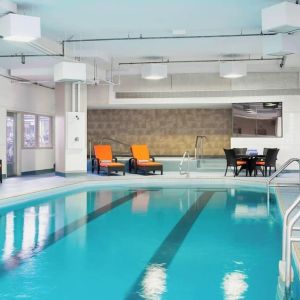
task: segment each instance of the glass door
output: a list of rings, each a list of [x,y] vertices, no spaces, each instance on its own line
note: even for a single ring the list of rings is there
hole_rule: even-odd
[[[12,113],[7,113],[6,126],[6,150],[7,170],[7,177],[15,176],[16,174],[16,114]]]

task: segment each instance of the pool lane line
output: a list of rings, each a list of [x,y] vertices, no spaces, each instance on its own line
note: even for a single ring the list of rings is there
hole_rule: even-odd
[[[136,193],[131,193],[129,194],[109,203],[98,209],[89,213],[83,217],[68,224],[56,231],[47,236],[47,237],[44,241],[40,241],[38,245],[37,243],[32,249],[24,251],[20,251],[15,254],[2,262],[1,261],[0,268],[0,277],[5,275],[9,272],[15,269],[25,262],[29,259],[35,256],[52,245],[64,238],[78,229],[90,222],[118,207],[123,204],[132,200]]]
[[[125,299],[127,300],[142,299],[147,299],[141,295],[143,287],[142,288],[143,279],[145,278],[148,268],[152,266],[161,266],[165,269],[169,269],[168,268],[182,244],[201,212],[205,207],[215,192],[210,191],[208,192],[204,192],[193,204],[174,227],[168,235],[164,240],[151,258],[146,265],[144,269],[139,276],[130,290]]]

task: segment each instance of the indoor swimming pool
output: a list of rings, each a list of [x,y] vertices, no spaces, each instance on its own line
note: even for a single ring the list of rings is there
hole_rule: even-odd
[[[208,186],[204,187],[185,187],[179,185],[162,187],[109,188],[89,187],[77,191],[45,196],[39,199],[0,209],[0,238],[1,254],[0,277],[0,299],[54,299],[58,300],[73,299],[207,299],[276,299],[278,275],[278,263],[281,253],[281,220],[275,199],[268,205],[265,190]],[[293,299],[300,299],[298,287],[293,289]]]

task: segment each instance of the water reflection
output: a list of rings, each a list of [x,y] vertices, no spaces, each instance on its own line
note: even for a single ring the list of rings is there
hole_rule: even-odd
[[[0,243],[1,251],[0,276],[6,272],[14,269],[29,258],[34,256],[56,242],[80,228],[82,228],[77,234],[77,246],[86,245],[86,224],[125,202],[132,200],[134,193],[129,194],[123,191],[102,191],[99,193],[93,191],[73,194],[62,198],[57,198],[34,206],[24,207],[20,207],[12,211],[0,213]]]
[[[112,199],[112,191],[108,190],[103,190],[105,191],[100,191],[96,193],[95,202],[95,207],[93,207],[97,209],[99,208],[108,205],[111,207]]]
[[[36,218],[37,216],[35,212],[35,207],[30,207],[25,210],[24,217],[23,233],[22,250],[22,257],[24,254],[26,257],[35,245],[36,227]]]
[[[150,198],[150,192],[145,190],[138,190],[132,200],[132,211],[135,212],[141,212],[143,213],[148,211],[149,202]]]
[[[260,204],[249,206],[251,205],[241,204],[237,204],[235,208],[234,214],[235,218],[252,218],[250,219],[257,218],[268,218],[268,210],[266,204]]]
[[[39,247],[43,247],[48,235],[50,219],[50,208],[48,204],[39,207],[38,218],[38,243]]]
[[[143,298],[149,300],[156,300],[160,299],[162,294],[166,292],[166,280],[167,276],[166,273],[166,269],[163,264],[151,264],[151,265],[147,267],[144,278],[143,277],[142,284],[142,289],[140,295]]]
[[[236,219],[268,219],[273,208],[267,200],[266,195],[258,192],[247,191],[239,190],[234,190],[230,189],[227,195],[227,202],[228,202],[227,206],[232,206],[232,210],[233,212],[232,217]]]
[[[6,215],[6,222],[5,241],[3,254],[3,258],[5,259],[9,257],[13,252],[14,246],[14,214],[15,213],[11,212]]]
[[[229,273],[225,274],[224,278],[223,279],[222,287],[224,291],[224,299],[229,300],[234,300],[243,299],[244,295],[248,288],[248,285],[246,281],[247,277],[245,274],[240,271],[236,271]]]

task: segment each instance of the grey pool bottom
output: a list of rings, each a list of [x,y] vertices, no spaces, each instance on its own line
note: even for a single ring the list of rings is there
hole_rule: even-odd
[[[264,192],[222,188],[215,189],[187,188],[164,188],[157,187],[148,189],[142,188],[133,189],[99,190],[95,189],[83,190],[79,193],[52,196],[40,201],[17,206],[13,210],[3,209],[0,224],[2,228],[2,256],[0,288],[0,296],[10,298],[25,296],[31,299],[81,299],[87,291],[91,296],[102,295],[104,299],[154,299],[159,296],[165,299],[198,299],[200,295],[206,299],[238,299],[242,297],[249,299],[265,299],[276,294],[277,278],[277,263],[280,256],[280,221],[276,205],[272,202],[268,214]]]

